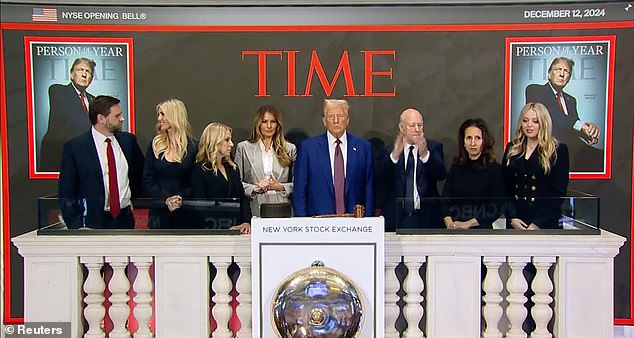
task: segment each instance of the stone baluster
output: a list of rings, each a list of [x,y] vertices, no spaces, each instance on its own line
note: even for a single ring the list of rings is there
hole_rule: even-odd
[[[398,338],[399,334],[395,327],[399,312],[399,308],[397,303],[399,300],[397,293],[400,287],[398,279],[395,271],[396,267],[399,263],[400,257],[386,256],[385,259],[385,338]]]
[[[212,335],[215,338],[231,338],[233,335],[229,328],[229,323],[232,313],[232,309],[229,303],[232,298],[229,294],[232,288],[232,284],[228,274],[228,268],[231,263],[230,257],[215,257],[213,263],[217,270],[216,276],[212,283],[212,288],[215,293],[213,300],[215,304],[212,310],[213,316],[217,324],[217,328]]]
[[[133,290],[137,293],[133,300],[136,304],[133,312],[138,324],[138,328],[134,336],[136,338],[151,338],[155,336],[150,329],[150,321],[152,317],[153,311],[151,304],[152,300],[151,293],[153,289],[153,282],[150,276],[149,269],[153,261],[152,257],[146,256],[141,257],[130,257],[131,261],[137,269],[137,275],[133,285]]]
[[[252,307],[251,298],[252,294],[251,289],[252,285],[251,272],[251,264],[250,257],[236,257],[236,262],[240,269],[240,274],[238,278],[236,288],[238,292],[237,300],[239,304],[236,311],[241,324],[240,329],[236,335],[239,338],[252,338],[252,313],[251,309]]]
[[[503,309],[501,305],[502,299],[501,292],[503,289],[503,283],[499,273],[499,269],[506,259],[505,257],[484,257],[483,261],[487,269],[485,278],[482,287],[485,293],[483,300],[485,304],[482,311],[486,326],[486,328],[483,333],[483,338],[502,338],[502,334],[499,329],[498,326],[503,314]]]
[[[103,294],[105,289],[105,283],[101,275],[101,270],[104,261],[102,257],[81,257],[80,262],[88,269],[88,275],[83,285],[83,289],[86,294],[84,300],[86,306],[83,312],[85,320],[88,324],[88,331],[84,334],[83,338],[105,338],[105,334],[100,325],[105,315],[105,308],[103,305],[105,298]]]
[[[531,310],[532,315],[536,326],[535,331],[531,334],[531,338],[552,338],[552,334],[548,330],[547,326],[552,317],[553,313],[550,305],[553,300],[550,294],[553,290],[553,284],[549,276],[548,271],[551,265],[556,261],[555,257],[533,257],[533,263],[536,268],[536,275],[531,286],[535,294],[532,296],[532,300],[535,304]]]
[[[422,293],[424,290],[424,279],[420,279],[419,269],[426,260],[426,257],[404,256],[404,263],[408,270],[408,273],[403,283],[403,287],[406,294],[404,298],[405,304],[403,310],[405,318],[407,322],[407,328],[404,333],[405,338],[417,337],[424,338],[425,334],[419,329],[419,323],[424,315],[424,309],[421,305],[424,299]]]
[[[526,265],[526,263],[530,261],[530,257],[508,257],[508,263],[511,269],[511,272],[506,284],[509,294],[507,298],[508,303],[507,314],[510,324],[510,329],[506,337],[509,338],[526,338],[527,334],[523,330],[522,326],[527,314],[527,310],[525,306],[527,299],[524,294],[527,290],[528,286],[527,282],[523,274],[523,270]]]
[[[113,270],[113,274],[109,284],[109,289],[111,293],[110,300],[111,305],[109,311],[109,315],[113,324],[113,328],[109,335],[109,338],[130,338],[130,333],[126,326],[127,320],[130,314],[130,308],[128,304],[129,299],[128,292],[130,288],[130,283],[125,273],[125,269],[128,264],[128,257],[106,257],[106,262],[109,263]]]

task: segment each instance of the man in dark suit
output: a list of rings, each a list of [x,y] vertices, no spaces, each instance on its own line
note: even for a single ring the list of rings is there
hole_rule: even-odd
[[[386,231],[393,231],[397,228],[443,228],[442,216],[440,211],[439,194],[437,186],[438,181],[445,179],[447,173],[444,163],[444,155],[442,143],[424,138],[424,119],[422,114],[417,110],[410,108],[403,111],[400,116],[399,131],[393,146],[389,148],[383,158],[381,171],[383,174],[382,181],[388,192],[382,207],[386,224]]]
[[[54,172],[59,170],[59,161],[63,144],[87,130],[91,125],[88,116],[88,108],[94,96],[85,91],[92,82],[96,64],[93,60],[85,58],[76,58],[70,70],[70,83],[66,85],[54,84],[49,87],[49,104],[50,110],[47,131],[42,140],[39,154],[38,171]]]
[[[347,101],[326,99],[324,105],[322,121],[327,130],[324,134],[304,140],[299,148],[297,159],[294,168],[294,189],[292,197],[294,216],[312,216],[316,215],[352,213],[354,205],[364,205],[366,216],[374,216],[373,163],[370,143],[347,132],[346,129],[349,123],[349,105]]]
[[[603,151],[591,146],[597,143],[600,136],[600,129],[593,123],[580,121],[577,109],[577,102],[575,98],[562,90],[571,79],[574,62],[571,58],[557,57],[552,61],[548,71],[548,78],[549,82],[543,85],[531,84],[526,89],[526,103],[533,102],[545,104],[551,116],[553,134],[556,139],[568,145],[570,152],[571,171],[580,172],[603,171]]]
[[[60,208],[65,222],[70,230],[84,227],[100,229],[111,229],[134,228],[134,219],[131,208],[131,198],[140,196],[144,158],[135,135],[120,131],[124,120],[118,98],[107,96],[97,96],[90,105],[89,116],[92,126],[88,131],[65,143],[63,147],[59,183]]]

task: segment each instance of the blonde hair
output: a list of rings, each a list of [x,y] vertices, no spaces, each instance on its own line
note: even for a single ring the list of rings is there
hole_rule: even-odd
[[[191,137],[191,127],[188,118],[187,110],[185,105],[180,99],[172,98],[157,104],[156,109],[157,115],[161,110],[164,114],[165,118],[170,124],[172,131],[172,137],[169,137],[168,131],[161,130],[159,124],[156,124],[157,134],[152,141],[152,147],[154,155],[157,159],[162,155],[163,157],[168,149],[172,151],[176,154],[176,162],[180,163],[187,153],[187,147],[188,141]]]
[[[277,127],[272,138],[272,147],[275,153],[275,155],[279,163],[283,167],[288,167],[292,164],[292,160],[286,149],[286,141],[284,137],[283,125],[279,111],[273,105],[262,105],[258,109],[254,118],[252,132],[250,138],[247,140],[252,144],[264,139],[260,129],[264,116],[267,112],[273,115],[277,123]]]
[[[232,129],[224,124],[218,123],[211,123],[206,126],[201,135],[199,143],[198,150],[196,157],[196,162],[203,162],[202,166],[204,170],[212,170],[214,174],[217,174],[218,169],[217,162],[219,154],[219,144],[228,137],[230,138],[232,133]],[[221,158],[221,161],[229,164],[235,170],[236,165],[229,156]]]
[[[525,154],[527,147],[528,138],[524,133],[522,129],[522,121],[527,112],[532,110],[536,113],[539,125],[539,129],[537,137],[538,144],[536,149],[539,155],[539,162],[545,174],[549,174],[551,167],[551,158],[553,163],[557,161],[556,150],[559,143],[556,138],[552,135],[552,121],[547,108],[542,103],[527,103],[522,109],[518,122],[518,125],[511,145],[507,155],[506,165],[508,166],[512,157]]]

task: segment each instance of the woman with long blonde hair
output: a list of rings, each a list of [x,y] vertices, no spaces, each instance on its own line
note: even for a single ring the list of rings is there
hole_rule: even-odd
[[[237,145],[235,159],[240,171],[243,185],[247,196],[251,198],[251,209],[254,215],[260,216],[260,204],[265,203],[289,203],[289,197],[293,190],[292,175],[292,165],[296,158],[296,146],[284,139],[284,129],[279,111],[273,105],[261,105],[255,115],[251,135],[249,139],[241,142]]]
[[[546,107],[539,103],[528,103],[523,108],[520,114],[518,125],[513,140],[507,145],[502,162],[505,181],[508,193],[512,200],[507,212],[507,227],[522,230],[534,230],[544,228],[559,228],[559,220],[561,213],[561,202],[558,198],[565,196],[567,191],[569,170],[569,159],[567,146],[553,137],[551,117]]]
[[[191,170],[194,162],[197,146],[191,135],[191,129],[185,104],[180,99],[172,98],[157,104],[156,109],[157,120],[156,129],[157,133],[148,147],[145,159],[143,179],[144,189],[151,198],[163,201],[164,206],[157,208],[151,208],[149,213],[148,224],[150,228],[186,228],[191,226],[189,214],[180,208],[182,204],[183,197],[188,197],[190,193]]]
[[[241,202],[241,216],[240,223],[231,227],[239,230],[243,233],[250,233],[250,227],[251,211],[249,201],[245,195],[244,189],[241,181],[239,169],[230,157],[233,146],[231,128],[221,123],[211,123],[206,126],[201,135],[195,164],[192,170],[192,197],[203,199],[208,198],[239,198]],[[204,211],[200,220],[202,227],[209,228],[214,226],[205,224]]]

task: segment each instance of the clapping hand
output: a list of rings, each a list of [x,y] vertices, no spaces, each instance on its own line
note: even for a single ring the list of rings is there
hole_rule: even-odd
[[[418,154],[420,158],[422,158],[426,156],[428,152],[427,142],[423,132],[420,133],[422,134],[418,136],[414,136],[413,139],[414,142],[418,148]]]
[[[404,148],[404,141],[403,134],[399,133],[396,138],[394,144],[393,150],[391,154],[391,155],[394,159],[398,159],[402,153]]]

